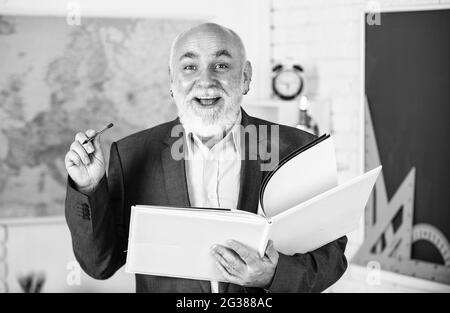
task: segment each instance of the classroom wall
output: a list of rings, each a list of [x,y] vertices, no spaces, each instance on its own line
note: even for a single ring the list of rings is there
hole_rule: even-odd
[[[14,1],[1,1],[0,6],[0,14],[36,15],[43,16],[53,15],[66,16],[68,2],[79,3],[81,10],[81,24],[85,16],[140,18],[175,18],[201,20],[215,22],[231,28],[241,36],[246,46],[248,60],[252,61],[254,76],[250,91],[245,100],[252,104],[270,96],[269,23],[269,0],[231,0],[227,1],[211,0],[167,0],[163,1],[153,0],[140,1],[136,0],[92,0],[72,1],[42,0],[38,2],[31,0],[16,0]],[[20,221],[0,221],[0,292],[21,292],[17,279],[19,275],[44,271],[47,278],[43,291],[48,292],[81,292],[85,291],[104,292],[134,292],[134,276],[120,271],[111,279],[104,281],[96,281],[81,272],[80,284],[71,284],[67,281],[73,281],[77,270],[73,268],[75,259],[72,251],[69,231],[63,218],[51,218]]]
[[[304,66],[306,79],[306,93],[314,106],[314,101],[329,100],[331,117],[331,132],[334,136],[335,141],[340,181],[344,181],[361,173],[363,169],[364,152],[363,139],[363,64],[363,11],[370,11],[412,8],[450,7],[450,0],[384,0],[378,1],[356,0],[274,0],[271,3],[271,57],[274,62],[282,62],[287,59],[293,60]],[[350,292],[377,291],[395,292],[408,291],[448,291],[449,287],[387,272],[381,272],[382,279],[379,284],[370,285],[366,280],[374,273],[365,268],[352,265],[344,277],[330,290]],[[349,235],[349,242],[346,253],[349,258],[353,256],[363,239],[363,228]]]
[[[330,131],[334,136],[340,181],[345,181],[363,172],[364,153],[363,148],[363,63],[363,12],[367,10],[373,11],[386,9],[419,7],[449,7],[450,0],[383,0],[379,1],[359,0],[271,0],[271,33],[270,40],[272,61],[276,63],[289,59],[299,63],[304,67],[306,79],[306,94],[314,106],[314,101],[325,101],[329,102],[331,118]],[[357,241],[362,240],[362,234],[357,234]]]

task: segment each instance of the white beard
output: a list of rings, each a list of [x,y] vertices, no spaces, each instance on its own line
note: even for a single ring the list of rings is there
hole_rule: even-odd
[[[187,131],[191,131],[198,136],[207,138],[221,135],[235,124],[236,121],[240,112],[240,104],[242,99],[242,95],[236,99],[232,99],[231,104],[230,104],[225,101],[219,105],[211,107],[202,107],[196,104],[184,102],[184,99],[180,101],[175,100],[177,105],[180,122]]]

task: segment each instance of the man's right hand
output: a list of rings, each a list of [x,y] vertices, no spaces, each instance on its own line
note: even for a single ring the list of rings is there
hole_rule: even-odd
[[[67,172],[75,184],[78,190],[84,193],[89,193],[93,192],[105,174],[106,168],[104,156],[100,142],[100,136],[98,136],[91,142],[81,145],[85,140],[95,135],[95,130],[89,129],[84,133],[80,132],[76,134],[75,139],[65,157],[65,164]]]

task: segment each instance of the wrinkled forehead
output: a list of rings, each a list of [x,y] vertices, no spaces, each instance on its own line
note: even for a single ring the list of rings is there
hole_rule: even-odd
[[[178,62],[188,55],[188,57],[205,59],[223,56],[243,62],[245,61],[245,51],[242,43],[239,37],[235,34],[225,29],[215,28],[206,28],[202,29],[197,29],[189,31],[181,35],[174,43],[172,52],[173,62]]]

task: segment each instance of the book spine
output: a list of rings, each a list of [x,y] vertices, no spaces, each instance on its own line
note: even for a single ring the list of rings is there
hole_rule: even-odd
[[[269,238],[270,230],[272,222],[273,221],[269,218],[266,218],[267,222],[265,227],[264,230],[260,244],[258,251],[261,257],[264,257],[265,253],[265,252]]]

